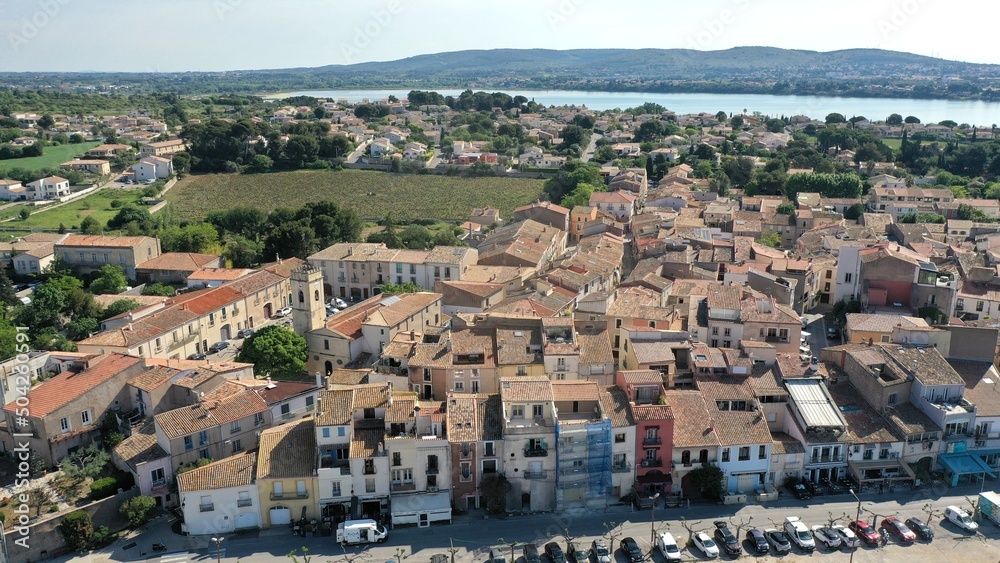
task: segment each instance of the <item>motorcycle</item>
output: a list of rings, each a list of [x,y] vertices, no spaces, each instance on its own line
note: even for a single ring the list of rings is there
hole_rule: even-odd
[[[152,546],[153,551],[166,551],[168,547],[164,545],[166,544],[160,543],[154,543]]]

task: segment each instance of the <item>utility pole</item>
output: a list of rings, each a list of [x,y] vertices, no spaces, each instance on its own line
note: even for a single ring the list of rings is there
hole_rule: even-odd
[[[849,491],[850,493],[858,502],[857,507],[856,521],[860,520],[861,512],[861,501],[855,493],[852,487]],[[855,544],[852,548],[849,563],[853,563],[853,558],[856,551],[860,542],[860,538],[856,538]]]
[[[651,497],[652,503],[651,511],[650,528],[650,541],[651,551],[652,553],[652,548],[655,544],[655,520],[654,516],[655,514],[656,500],[660,497],[660,493],[658,492]]]

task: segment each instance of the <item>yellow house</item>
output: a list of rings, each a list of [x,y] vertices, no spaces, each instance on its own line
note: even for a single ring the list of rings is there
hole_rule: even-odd
[[[889,343],[892,339],[893,329],[898,326],[907,329],[926,329],[931,328],[924,319],[900,315],[852,313],[846,315],[845,332],[846,341],[853,343]]]
[[[305,519],[306,525],[316,525],[312,522],[319,519],[316,470],[316,441],[313,419],[304,419],[268,429],[262,432],[258,454],[257,479],[261,511],[262,527],[298,525],[300,519]]]

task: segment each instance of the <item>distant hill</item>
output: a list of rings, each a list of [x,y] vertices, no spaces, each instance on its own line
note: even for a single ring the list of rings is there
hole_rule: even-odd
[[[24,87],[80,85],[129,86],[137,91],[188,93],[260,93],[355,88],[427,89],[462,88],[501,90],[547,89],[609,91],[739,93],[859,96],[866,97],[976,99],[1000,101],[1000,65],[967,63],[879,49],[854,49],[826,52],[759,47],[741,47],[717,51],[701,51],[686,49],[583,49],[567,50],[519,49],[471,50],[422,55],[391,61],[303,68],[174,73],[24,73],[0,74],[0,84]]]

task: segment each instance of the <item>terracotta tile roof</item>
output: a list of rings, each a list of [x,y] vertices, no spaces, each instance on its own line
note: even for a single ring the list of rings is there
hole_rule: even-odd
[[[600,398],[602,413],[611,419],[613,428],[623,428],[635,425],[634,413],[627,396],[623,390],[616,386],[608,386],[600,389]]]
[[[283,259],[277,262],[263,264],[260,268],[287,280],[291,275],[291,271],[306,264],[306,260],[295,257],[291,258]]]
[[[632,342],[633,351],[639,364],[645,364],[663,362],[670,362],[675,360],[674,349],[680,348],[689,350],[690,346],[686,341],[650,341],[636,340]]]
[[[781,432],[774,432],[771,434],[772,440],[772,455],[793,454],[805,453],[805,449],[801,442],[787,433]]]
[[[462,261],[473,249],[466,247],[440,246],[436,246],[427,253],[423,261],[427,263],[440,264],[460,264]]]
[[[89,247],[112,248],[132,248],[147,241],[156,241],[150,237],[142,236],[124,236],[118,237],[114,236],[94,235],[70,235],[57,246],[64,247]]]
[[[335,390],[321,390],[318,395],[319,411],[316,420],[316,426],[342,426],[350,424],[353,414],[352,402],[353,394],[353,389],[339,389]]]
[[[221,282],[231,281],[252,273],[253,269],[223,268],[199,268],[193,271],[188,277],[189,280],[206,281],[223,281]]]
[[[154,424],[149,423],[125,439],[114,448],[114,453],[120,457],[134,472],[139,464],[170,456],[158,443],[155,434]]]
[[[891,333],[894,327],[901,325],[905,328],[928,328],[929,326],[925,320],[920,318],[898,315],[876,314],[851,313],[846,315],[846,327],[852,331],[875,332],[886,332]]]
[[[887,412],[887,418],[896,425],[898,430],[905,434],[914,434],[935,432],[939,432],[943,429],[912,403],[906,402],[895,406]]]
[[[371,370],[365,369],[354,369],[338,368],[327,378],[328,382],[332,385],[358,385],[367,383]]]
[[[757,365],[752,368],[749,380],[749,384],[754,393],[757,397],[772,396],[787,397],[788,393],[781,381],[777,371],[774,366]]]
[[[500,394],[478,394],[450,393],[447,400],[447,433],[449,441],[456,442],[498,441],[502,439],[503,420]]]
[[[546,377],[536,376],[518,376],[512,377],[500,378],[500,392],[504,403],[513,401],[520,402],[526,401],[535,402],[546,402],[553,401],[553,393],[550,380]]]
[[[177,476],[179,487],[183,492],[189,492],[248,486],[255,481],[255,468],[258,458],[258,451],[246,451],[230,457],[219,460],[181,474]]]
[[[388,296],[381,300],[378,307],[369,311],[368,318],[363,321],[364,324],[379,326],[394,327],[442,298],[440,293],[420,292],[418,293],[408,293],[395,296]]]
[[[168,252],[141,263],[136,266],[137,269],[146,269],[170,271],[195,271],[204,266],[213,262],[218,262],[221,257],[217,255],[190,253],[184,253]]]
[[[172,299],[170,303],[177,304],[180,308],[201,316],[220,309],[243,298],[244,294],[227,285],[191,292]]]
[[[390,398],[390,385],[382,383],[358,386],[353,389],[353,409],[378,408],[385,408],[389,406]]]
[[[316,438],[314,425],[311,417],[264,430],[261,434],[256,475],[256,479],[277,479],[312,476],[316,467]]]
[[[827,386],[831,396],[847,423],[845,434],[850,442],[857,444],[886,443],[904,440],[905,436],[896,434],[888,420],[872,408],[864,398],[848,383],[840,383]]]
[[[270,381],[258,379],[236,379],[229,382],[253,389],[263,398],[268,405],[275,405],[292,397],[305,394],[318,389],[314,382],[276,381]]]
[[[168,382],[172,377],[182,372],[180,370],[163,366],[157,366],[144,371],[130,378],[128,383],[137,388],[148,392],[153,390]]]
[[[576,336],[581,349],[579,362],[582,364],[614,364],[613,351],[612,351],[610,335],[607,330],[594,330],[581,329]]]
[[[671,420],[674,418],[673,409],[668,405],[660,405],[646,404],[644,405],[632,405],[631,409],[635,422]]]
[[[232,383],[227,382],[204,397],[198,403],[154,415],[157,426],[167,437],[172,439],[245,418],[268,410],[268,405],[257,393]]]
[[[667,390],[664,394],[666,402],[671,408],[674,415],[674,433],[673,444],[675,448],[710,446],[720,446],[720,441],[714,429],[714,422],[709,412],[701,392],[694,390]]]
[[[350,446],[349,456],[354,459],[374,457],[379,451],[379,446],[383,443],[385,432],[383,428],[355,428]]]
[[[131,347],[144,343],[158,336],[198,319],[198,314],[179,307],[168,307],[160,311],[154,312],[131,323],[131,329],[126,325],[99,333],[77,343],[81,345]]]
[[[398,423],[411,421],[415,418],[414,413],[414,407],[417,406],[417,394],[410,392],[394,392],[392,395],[392,403],[388,408],[385,415],[385,421],[388,423]]]
[[[943,357],[937,348],[929,348],[905,347],[894,344],[887,344],[879,347],[905,370],[909,370],[925,385],[965,385],[965,381],[960,376]]]
[[[628,370],[619,372],[621,379],[626,383],[632,385],[662,385],[663,381],[663,374],[654,370]]]
[[[991,362],[980,362],[951,360],[949,364],[958,372],[965,382],[966,389],[964,395],[967,400],[976,405],[976,416],[981,417],[989,417],[1000,416],[1000,376]]]
[[[567,380],[563,381],[551,381],[553,400],[557,402],[572,401],[599,401],[599,390],[596,382],[585,380]]]
[[[753,401],[754,393],[750,386],[747,378],[723,375],[696,374],[696,386],[709,404],[719,400],[738,400]]]
[[[143,362],[142,358],[113,353],[107,355],[95,365],[78,373],[65,371],[41,384],[28,392],[27,399],[30,403],[30,412],[32,417],[41,418],[64,406],[73,400],[97,388],[121,372]],[[13,402],[3,407],[7,412],[15,412],[17,407]]]
[[[540,326],[526,326],[521,328],[496,328],[497,353],[497,365],[515,365],[541,363],[541,353],[528,350],[540,347],[542,343]]]
[[[284,276],[268,270],[259,270],[255,272],[226,283],[222,286],[243,295],[251,295],[263,290],[277,285],[287,280],[289,276]]]

